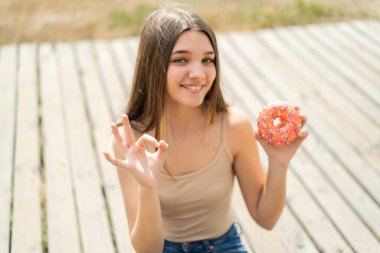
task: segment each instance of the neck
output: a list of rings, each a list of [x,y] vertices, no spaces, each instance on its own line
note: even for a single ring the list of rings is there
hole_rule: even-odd
[[[169,134],[173,136],[182,136],[197,132],[204,132],[207,122],[207,116],[206,109],[202,106],[192,108],[181,106],[173,106],[168,108],[168,126]]]

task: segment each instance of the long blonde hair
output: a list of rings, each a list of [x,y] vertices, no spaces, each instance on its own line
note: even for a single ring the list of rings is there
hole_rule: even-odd
[[[220,76],[219,57],[216,38],[214,33],[210,27],[197,15],[185,9],[176,7],[162,8],[152,13],[147,19],[141,34],[133,80],[129,101],[125,111],[129,118],[134,129],[142,132],[146,132],[155,128],[155,138],[161,139],[166,129],[165,122],[165,96],[167,80],[167,70],[174,45],[181,34],[186,31],[193,30],[200,31],[207,35],[212,45],[215,55],[215,59],[216,77],[211,88],[205,97],[204,104],[207,110],[207,127],[213,122],[216,112],[226,111],[227,106],[221,92],[220,83]],[[143,127],[139,124],[134,123],[142,123]]]

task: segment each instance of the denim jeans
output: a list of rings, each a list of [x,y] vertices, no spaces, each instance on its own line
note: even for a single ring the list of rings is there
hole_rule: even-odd
[[[165,240],[163,253],[247,253],[245,248],[241,241],[240,236],[240,226],[238,223],[234,223],[231,227],[226,233],[221,236],[217,238],[207,240],[203,240],[187,243],[182,243],[172,242]]]

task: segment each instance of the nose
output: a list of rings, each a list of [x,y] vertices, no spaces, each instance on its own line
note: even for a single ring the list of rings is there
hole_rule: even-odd
[[[205,78],[206,75],[202,65],[201,63],[194,63],[190,66],[189,73],[189,78],[194,79],[201,79]]]

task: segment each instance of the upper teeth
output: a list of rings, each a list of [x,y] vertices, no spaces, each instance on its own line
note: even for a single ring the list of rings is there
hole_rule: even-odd
[[[198,90],[202,88],[202,86],[193,86],[185,85],[184,87],[191,90]]]

